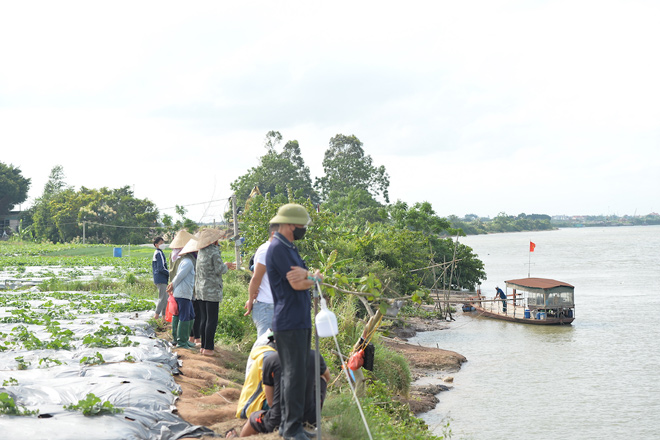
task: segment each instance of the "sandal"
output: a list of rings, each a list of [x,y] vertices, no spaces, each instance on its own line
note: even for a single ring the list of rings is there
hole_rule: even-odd
[[[225,434],[224,438],[234,438],[239,437],[238,433],[236,432],[235,428],[232,428],[225,432]]]

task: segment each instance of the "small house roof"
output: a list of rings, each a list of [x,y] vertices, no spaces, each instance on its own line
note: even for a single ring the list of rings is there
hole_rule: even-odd
[[[558,292],[573,292],[574,286],[568,283],[556,280],[543,278],[522,278],[524,279],[507,280],[505,282],[508,287],[514,288],[522,290],[533,291]]]

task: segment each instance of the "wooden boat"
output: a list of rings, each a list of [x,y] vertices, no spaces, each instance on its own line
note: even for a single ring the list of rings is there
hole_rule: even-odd
[[[524,278],[505,281],[506,287],[506,313],[503,309],[504,301],[500,299],[488,299],[480,294],[467,300],[464,305],[473,307],[479,315],[507,321],[539,325],[555,325],[570,324],[575,320],[574,286],[564,282],[551,279],[539,278]]]

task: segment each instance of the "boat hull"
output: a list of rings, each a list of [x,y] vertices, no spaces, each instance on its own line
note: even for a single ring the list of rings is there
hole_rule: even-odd
[[[474,307],[475,311],[478,315],[493,319],[497,319],[505,321],[535,325],[571,325],[575,318],[573,317],[564,317],[556,318],[548,317],[544,319],[526,318],[524,316],[514,316],[510,314],[504,314],[499,312],[489,311],[485,309],[476,303],[472,303],[471,306]]]

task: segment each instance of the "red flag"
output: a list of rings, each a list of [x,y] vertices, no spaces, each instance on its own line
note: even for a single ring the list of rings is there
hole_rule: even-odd
[[[528,251],[533,252],[534,252],[534,251],[536,244],[530,241],[530,250]]]

